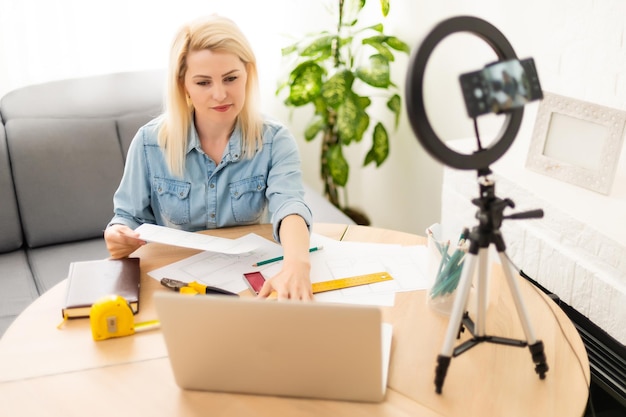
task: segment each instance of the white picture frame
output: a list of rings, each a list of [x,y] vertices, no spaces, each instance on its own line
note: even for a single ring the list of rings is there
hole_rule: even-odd
[[[623,141],[623,134],[626,121],[626,112],[619,110],[551,93],[544,92],[544,97],[539,105],[537,116],[526,162],[526,168],[553,178],[608,195],[614,180]]]

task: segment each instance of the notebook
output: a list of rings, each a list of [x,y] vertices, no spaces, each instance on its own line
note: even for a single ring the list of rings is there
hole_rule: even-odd
[[[66,297],[62,310],[63,317],[72,318],[89,317],[92,304],[104,296],[111,295],[118,295],[124,297],[135,315],[139,309],[140,277],[140,258],[124,258],[122,259],[106,259],[72,262],[69,267]]]
[[[391,325],[382,323],[380,307],[317,302],[282,302],[256,299],[215,296],[190,296],[159,292],[154,295],[155,304],[176,382],[182,389],[369,402],[378,402],[384,400],[388,372],[392,330]]]

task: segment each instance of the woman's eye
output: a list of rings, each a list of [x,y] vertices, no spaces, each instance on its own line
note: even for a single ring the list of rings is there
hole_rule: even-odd
[[[224,81],[229,82],[234,82],[239,77],[235,76],[231,76],[224,79],[226,80]]]

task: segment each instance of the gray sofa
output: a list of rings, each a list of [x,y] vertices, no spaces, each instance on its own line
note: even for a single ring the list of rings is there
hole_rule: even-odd
[[[103,238],[103,229],[112,216],[112,197],[122,175],[126,151],[138,128],[161,112],[163,76],[160,71],[122,73],[51,82],[22,88],[9,93],[0,100],[0,275],[0,336],[23,309],[40,295],[65,278],[70,262],[108,257]],[[306,199],[311,206],[315,222],[352,223],[349,218],[307,187]]]

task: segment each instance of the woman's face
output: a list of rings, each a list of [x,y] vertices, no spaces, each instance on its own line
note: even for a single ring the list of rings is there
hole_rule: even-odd
[[[195,109],[195,117],[200,120],[213,122],[217,124],[232,126],[244,106],[246,95],[247,72],[244,63],[233,53],[205,50],[190,52],[187,58],[187,69],[184,81],[185,88]]]

